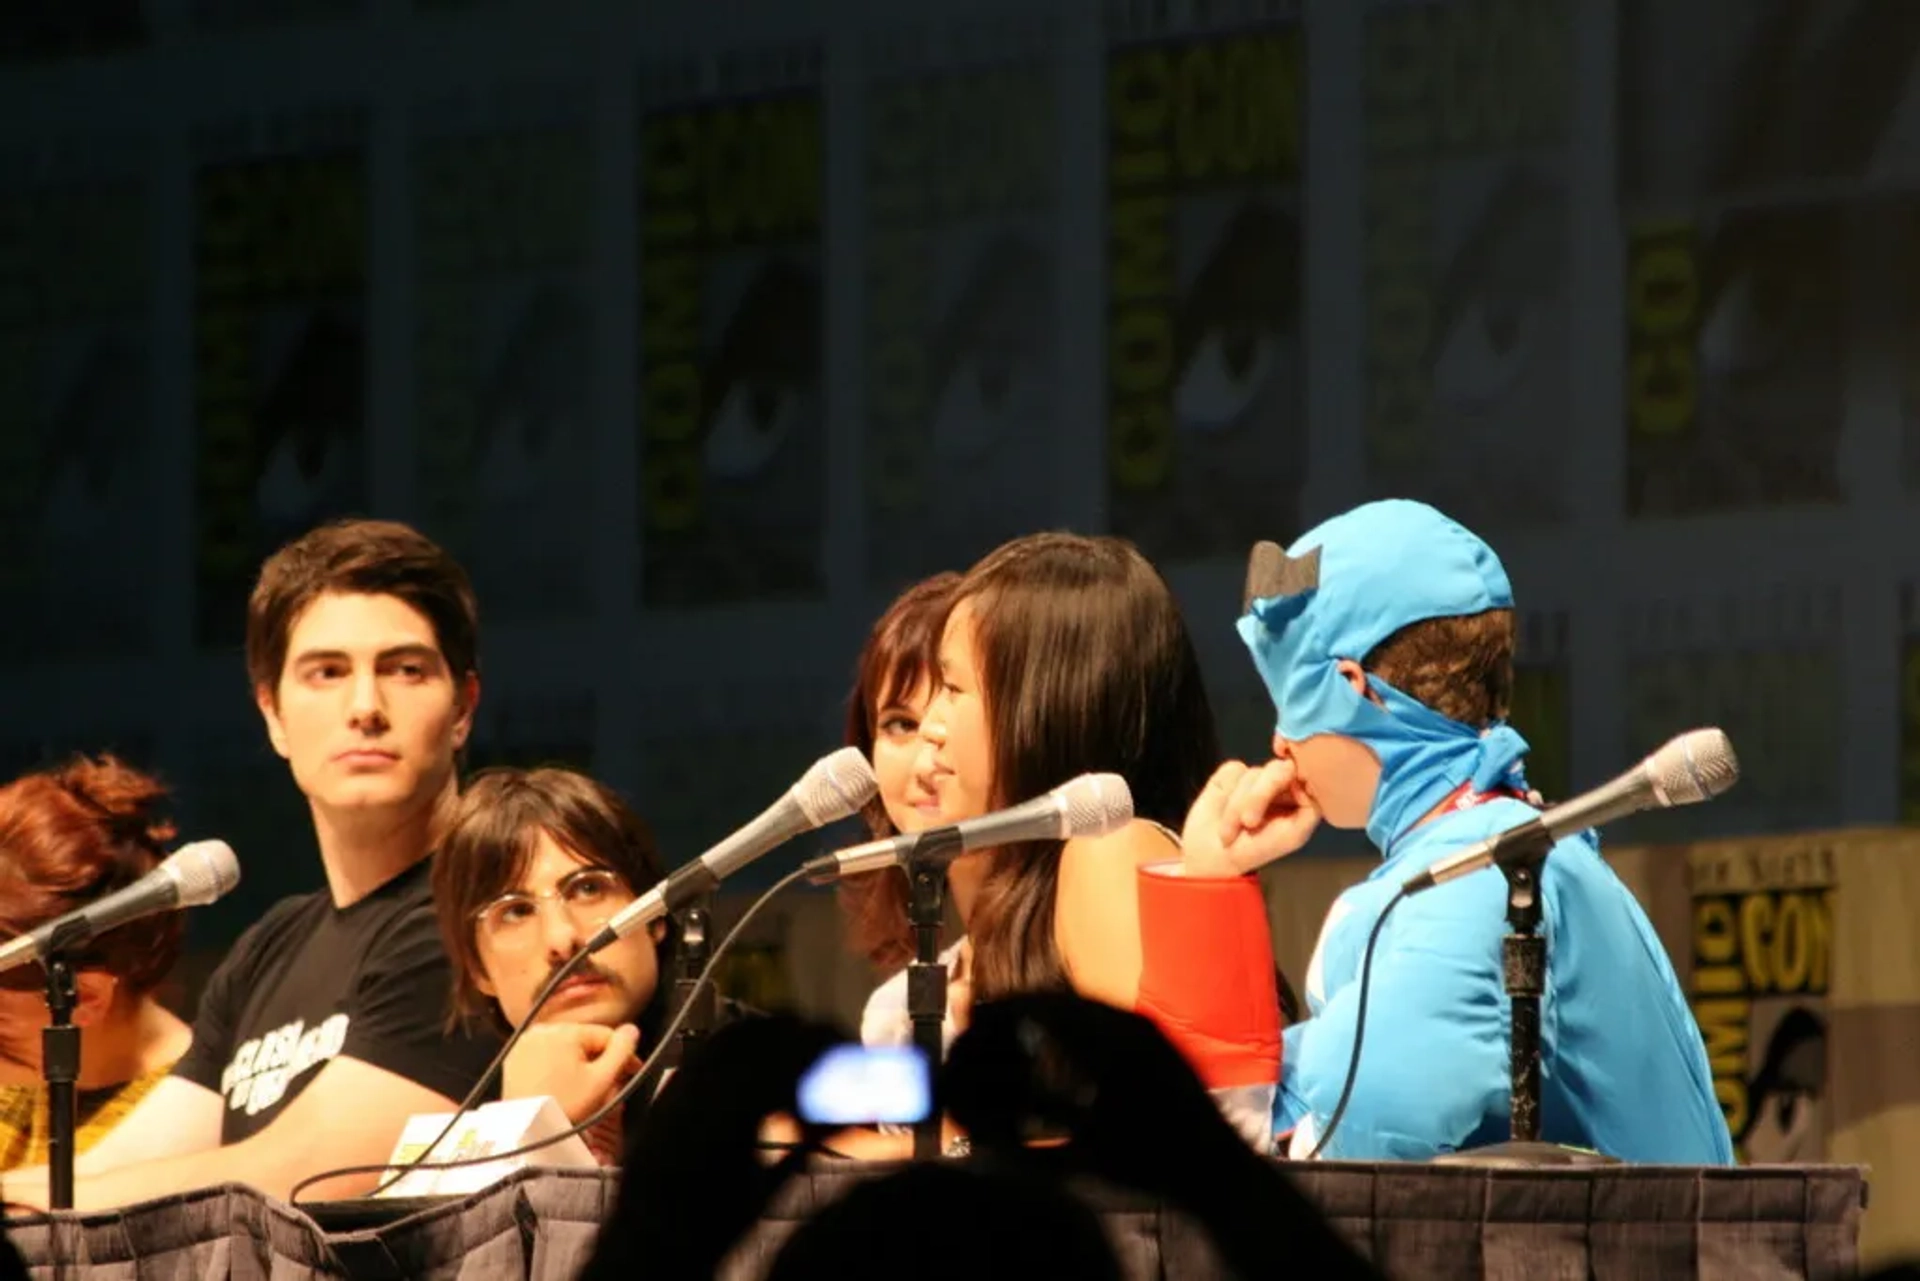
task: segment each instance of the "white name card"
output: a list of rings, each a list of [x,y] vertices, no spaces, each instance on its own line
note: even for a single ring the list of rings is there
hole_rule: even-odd
[[[492,1102],[463,1115],[427,1157],[427,1165],[410,1171],[379,1195],[386,1197],[415,1197],[463,1194],[482,1189],[523,1166],[595,1167],[598,1163],[580,1136],[575,1134],[518,1156],[443,1169],[435,1167],[438,1163],[505,1153],[564,1133],[571,1125],[551,1096],[537,1096]],[[452,1114],[414,1114],[408,1120],[390,1156],[389,1164],[403,1165],[421,1154],[446,1125]]]

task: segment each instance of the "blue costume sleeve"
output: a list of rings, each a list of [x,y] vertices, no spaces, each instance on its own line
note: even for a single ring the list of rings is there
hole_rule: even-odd
[[[1497,952],[1489,958],[1484,932],[1460,930],[1460,914],[1484,909],[1447,900],[1482,894],[1487,887],[1469,878],[1401,903],[1387,923],[1375,951],[1360,1065],[1348,1109],[1321,1157],[1343,1159],[1424,1159],[1482,1141],[1485,1118],[1505,1110],[1508,1008],[1500,987]],[[1323,1132],[1338,1098],[1352,1056],[1359,1003],[1361,955],[1386,894],[1370,894],[1330,932],[1323,964],[1337,979],[1315,1016],[1287,1030],[1278,1128],[1300,1125],[1311,1143]]]

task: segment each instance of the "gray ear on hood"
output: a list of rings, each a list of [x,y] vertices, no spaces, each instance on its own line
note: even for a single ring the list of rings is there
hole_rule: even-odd
[[[1242,615],[1247,612],[1255,600],[1297,595],[1318,588],[1321,551],[1317,546],[1300,558],[1291,558],[1278,543],[1264,540],[1256,543],[1250,552],[1241,608]]]

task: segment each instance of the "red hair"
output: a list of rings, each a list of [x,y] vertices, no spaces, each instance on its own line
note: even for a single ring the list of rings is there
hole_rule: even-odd
[[[158,811],[168,792],[160,782],[105,755],[93,760],[83,756],[59,767],[29,773],[0,789],[0,932],[9,937],[23,934],[51,919],[137,881],[160,862],[176,829]],[[164,913],[132,922],[99,937],[74,959],[81,968],[104,970],[118,977],[126,993],[139,997],[153,991],[166,977],[178,958],[184,926],[179,913]]]
[[[936,670],[938,643],[960,575],[948,571],[918,582],[901,593],[874,625],[858,659],[856,681],[847,703],[845,741],[871,759],[875,745],[877,712],[914,692]],[[907,912],[906,882],[897,868],[846,877],[838,882],[838,899],[848,919],[851,945],[883,973],[905,965],[915,953]],[[875,840],[897,834],[878,795],[860,813]]]

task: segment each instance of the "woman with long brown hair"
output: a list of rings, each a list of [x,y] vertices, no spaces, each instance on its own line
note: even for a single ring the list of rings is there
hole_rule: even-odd
[[[861,814],[875,840],[928,828],[938,819],[933,795],[917,783],[915,772],[921,717],[930,696],[935,652],[952,590],[961,576],[947,571],[907,587],[875,623],[862,649],[847,707],[846,742],[862,750],[872,762],[879,789]],[[908,920],[906,880],[898,868],[849,876],[838,884],[839,899],[848,919],[851,943],[884,979],[866,1003],[861,1026],[862,1040],[870,1044],[906,1044],[911,1038],[906,1003],[904,967],[914,952]],[[986,867],[980,856],[964,856],[950,865],[947,880],[953,906],[964,926]],[[957,1034],[956,1012],[964,1009],[967,945],[964,937],[947,946],[941,956],[951,975],[946,1038]]]
[[[939,822],[955,823],[1034,798],[1084,772],[1112,772],[1127,779],[1136,820],[1105,836],[1024,843],[991,851],[969,927],[974,949],[974,997],[983,1001],[1006,993],[1069,989],[1128,1008],[1136,1001],[1140,953],[1135,881],[1140,864],[1179,859],[1177,831],[1220,756],[1215,726],[1192,641],[1166,583],[1131,543],[1050,532],[1010,541],[975,565],[955,589],[938,645],[935,689],[922,721],[917,777],[936,799]]]
[[[27,774],[0,789],[0,938],[15,937],[139,880],[162,861],[175,828],[160,813],[167,791],[160,782],[105,755]],[[73,1021],[82,1028],[76,1149],[83,1154],[116,1125],[187,1050],[192,1030],[157,1000],[156,992],[179,957],[183,925],[179,913],[167,913],[128,923],[89,944],[73,959],[77,1002]],[[42,970],[30,965],[0,975],[0,1171],[47,1160],[48,1116],[41,1060],[41,1032],[48,1023]]]
[[[1135,820],[1106,835],[1013,844],[984,854],[985,873],[967,918],[973,1000],[1060,989],[1152,1015],[1215,1091],[1253,1091],[1221,1102],[1256,1143],[1272,1140],[1267,1110],[1279,1065],[1280,1007],[1266,916],[1256,880],[1185,865],[1178,832],[1220,756],[1215,725],[1191,638],[1166,582],[1130,542],[1047,532],[1009,542],[976,564],[953,590],[937,653],[935,690],[923,716],[916,777],[934,799],[939,823],[956,823],[1036,797],[1083,773],[1111,772],[1127,780]]]

